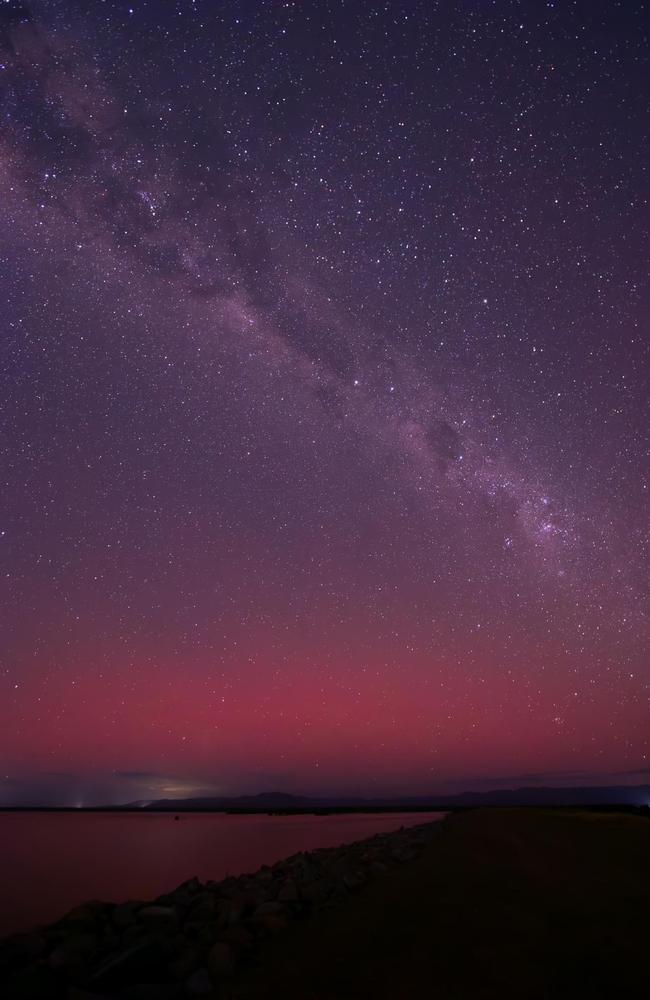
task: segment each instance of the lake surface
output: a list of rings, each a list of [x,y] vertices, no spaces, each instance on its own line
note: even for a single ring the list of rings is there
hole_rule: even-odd
[[[304,850],[336,846],[385,832],[442,818],[445,813],[416,813],[270,816],[266,815],[182,814],[177,822],[173,814],[133,812],[127,813],[0,813],[0,935],[54,921],[74,906],[90,898],[119,902],[128,899],[149,899],[170,890],[195,875],[202,881],[250,872]]]

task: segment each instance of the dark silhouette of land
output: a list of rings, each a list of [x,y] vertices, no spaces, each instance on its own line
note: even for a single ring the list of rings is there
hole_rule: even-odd
[[[328,797],[309,797],[277,792],[235,797],[210,797],[179,799],[164,799],[143,803],[132,803],[131,807],[162,810],[268,811],[401,810],[444,810],[462,807],[491,806],[644,806],[650,803],[650,785],[631,785],[625,786],[529,787],[440,795],[373,798],[326,796]]]
[[[134,810],[184,812],[293,813],[442,811],[490,806],[571,807],[650,808],[650,785],[620,785],[616,786],[593,786],[553,787],[537,786],[465,792],[456,794],[373,798],[330,796],[304,796],[281,792],[273,792],[236,796],[218,796],[175,799],[141,800],[119,805],[82,807],[72,806],[44,806],[40,805],[0,807],[0,811],[130,811]]]

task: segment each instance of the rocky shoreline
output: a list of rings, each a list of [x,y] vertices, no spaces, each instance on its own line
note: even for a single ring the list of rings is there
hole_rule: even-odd
[[[429,841],[440,833],[442,822],[436,820],[340,846],[300,853],[254,873],[203,883],[194,878],[152,901],[130,901],[119,904],[90,901],[75,908],[55,924],[27,933],[15,935],[0,942],[0,982],[5,984],[3,995],[17,1000],[46,997],[68,1000],[90,1000],[94,997],[111,997],[123,1000],[182,1000],[199,997],[219,997],[238,970],[255,962],[256,943],[284,929],[291,921],[308,919],[312,913],[341,904],[350,893],[361,892],[366,884],[392,868],[415,860]]]

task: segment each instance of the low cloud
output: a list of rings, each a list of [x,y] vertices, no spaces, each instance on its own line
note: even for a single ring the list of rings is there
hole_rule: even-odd
[[[161,798],[180,798],[230,794],[238,794],[222,782],[198,777],[135,770],[78,774],[62,772],[47,772],[30,775],[9,775],[0,780],[0,806],[68,806],[85,807],[124,804]]]

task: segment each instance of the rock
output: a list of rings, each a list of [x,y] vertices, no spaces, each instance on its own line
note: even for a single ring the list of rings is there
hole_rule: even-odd
[[[279,902],[270,901],[261,904],[254,912],[251,918],[251,923],[258,928],[271,932],[276,932],[283,929],[287,924],[287,910],[285,905]]]
[[[278,893],[277,898],[278,902],[293,902],[299,900],[299,894],[298,889],[294,881],[288,878],[282,885]]]
[[[172,895],[178,892],[183,892],[192,895],[196,894],[202,891],[203,885],[196,876],[187,880],[179,885]]]
[[[232,876],[228,876],[220,883],[215,884],[219,889],[220,895],[226,898],[230,898],[241,890],[239,888],[238,880]]]
[[[148,941],[150,942],[155,939],[155,934],[153,929],[141,923],[137,923],[124,929],[121,936],[119,946],[119,950],[136,946]]]
[[[111,916],[112,921],[115,926],[121,929],[137,923],[137,911],[146,905],[139,901],[128,901],[116,906],[113,910]]]
[[[83,931],[95,931],[109,915],[112,906],[96,901],[90,901],[72,909],[58,922],[57,927],[61,929],[67,934],[69,930],[73,928]]]
[[[256,896],[252,893],[238,892],[232,896],[229,900],[223,900],[223,906],[219,906],[220,920],[225,924],[232,924],[240,922],[246,915],[252,913],[258,904]]]
[[[344,874],[342,881],[348,891],[356,891],[364,886],[366,879],[362,871],[355,871]]]
[[[145,982],[131,985],[119,993],[120,1000],[179,1000],[183,995],[182,988],[175,984],[170,984],[154,982]]]
[[[217,938],[219,929],[221,925],[216,921],[191,921],[183,924],[183,933],[190,942],[202,944],[211,944]]]
[[[177,981],[186,980],[199,965],[201,953],[199,949],[188,942],[186,946],[180,950],[175,958],[168,965],[169,972]]]
[[[264,916],[271,915],[282,915],[286,913],[286,908],[281,902],[275,901],[268,901],[260,904],[255,910],[253,914],[254,919]]]
[[[253,925],[259,935],[266,933],[273,934],[285,930],[288,924],[288,919],[286,915],[282,914],[268,914],[258,918]]]
[[[392,850],[392,856],[398,863],[405,863],[414,860],[417,856],[417,852],[404,848],[396,848]]]
[[[280,880],[275,878],[272,880],[256,884],[256,905],[269,901],[275,901],[282,884]]]
[[[218,911],[218,904],[214,894],[207,892],[202,892],[194,898],[193,902],[187,914],[186,919],[191,922],[197,922],[205,921],[216,918]]]
[[[178,915],[176,909],[170,906],[154,905],[146,906],[139,910],[138,915],[138,920],[153,928],[174,928],[178,922]]]
[[[6,942],[7,956],[10,962],[27,963],[39,958],[45,952],[47,945],[45,938],[40,932],[37,931],[16,935]]]
[[[185,987],[186,992],[191,996],[210,996],[213,992],[212,980],[207,969],[203,967],[197,970],[192,974],[186,982]]]
[[[98,943],[97,934],[79,931],[70,934],[49,954],[48,963],[52,969],[68,969],[79,965],[96,950]]]
[[[203,922],[197,921],[185,921],[182,925],[182,931],[189,941],[196,942],[204,926]]]
[[[227,942],[221,941],[217,941],[210,950],[208,957],[208,970],[213,980],[217,980],[229,975],[234,971],[235,963],[235,957],[232,948]]]
[[[301,887],[301,895],[304,900],[314,905],[324,902],[330,894],[332,888],[330,883],[324,879],[318,879]]]
[[[250,948],[254,939],[252,934],[247,928],[240,924],[227,927],[219,932],[219,939],[224,941],[232,945],[237,949],[242,951]]]
[[[184,909],[192,906],[197,895],[203,891],[202,885],[196,880],[191,880],[171,892],[158,897],[155,902],[160,905],[174,907]]]
[[[98,951],[105,955],[119,948],[122,941],[121,934],[111,925],[101,929],[98,942]]]
[[[58,992],[57,975],[44,965],[34,965],[23,968],[3,984],[4,995],[14,1000],[42,1000],[46,998],[57,996]]]
[[[90,918],[95,919],[104,915],[107,910],[110,909],[110,905],[98,900],[89,900],[73,908],[67,913],[63,919],[68,922],[71,921],[84,921]]]
[[[155,939],[152,935],[145,935],[142,939],[108,956],[90,978],[89,983],[93,989],[95,985],[103,987],[135,980],[139,978],[143,980],[153,973],[159,971],[163,957],[159,946]]]
[[[106,994],[100,994],[88,991],[75,986],[70,986],[65,994],[66,1000],[111,1000]]]

